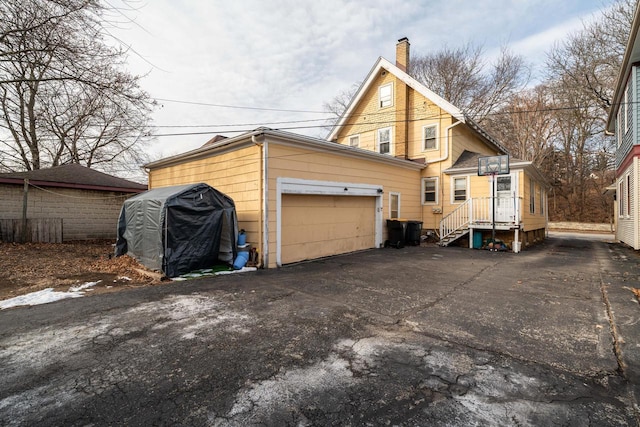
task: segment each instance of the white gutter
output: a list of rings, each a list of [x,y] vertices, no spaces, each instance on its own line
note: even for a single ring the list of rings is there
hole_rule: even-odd
[[[436,159],[431,159],[427,162],[430,163],[434,163],[444,161],[448,159],[449,155],[449,131],[454,127],[464,122],[460,121],[457,121],[457,122],[445,128],[445,152],[444,156]]]

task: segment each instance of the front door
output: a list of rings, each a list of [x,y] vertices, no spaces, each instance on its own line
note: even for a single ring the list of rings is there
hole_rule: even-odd
[[[495,217],[495,222],[514,222],[515,218],[516,188],[515,175],[511,174],[509,175],[499,175],[494,177],[496,186]]]

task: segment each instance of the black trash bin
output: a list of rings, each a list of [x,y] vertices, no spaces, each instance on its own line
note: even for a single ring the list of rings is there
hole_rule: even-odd
[[[420,241],[422,229],[423,221],[408,221],[406,228],[406,236],[405,240],[407,245],[411,245],[416,246],[420,245]]]
[[[405,246],[405,239],[407,222],[393,219],[387,219],[388,238],[385,243],[385,247],[392,246],[399,249]]]

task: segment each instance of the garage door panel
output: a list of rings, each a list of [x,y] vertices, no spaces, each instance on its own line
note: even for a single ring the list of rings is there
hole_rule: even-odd
[[[283,195],[282,202],[281,258],[283,264],[375,247],[375,197],[331,196],[288,195]]]

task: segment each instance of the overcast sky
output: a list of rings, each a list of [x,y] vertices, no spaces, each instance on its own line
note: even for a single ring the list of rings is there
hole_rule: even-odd
[[[483,46],[489,57],[496,54],[503,44],[524,56],[538,74],[544,63],[546,50],[569,33],[580,29],[584,20],[588,20],[610,2],[606,0],[473,0],[426,0],[420,1],[378,0],[359,1],[337,0],[188,0],[150,0],[132,4],[138,7],[125,13],[134,20],[113,33],[131,48],[129,71],[145,75],[141,86],[159,101],[154,116],[155,132],[159,135],[207,132],[201,135],[159,136],[151,145],[150,154],[154,160],[199,147],[217,133],[233,136],[232,130],[250,130],[262,125],[317,136],[325,136],[327,132],[318,127],[327,116],[323,111],[323,103],[331,100],[340,91],[363,79],[379,56],[395,61],[395,45],[398,39],[407,36],[410,41],[412,54],[429,53],[446,46],[457,47],[469,42]],[[201,104],[210,104],[251,108],[233,108]]]

